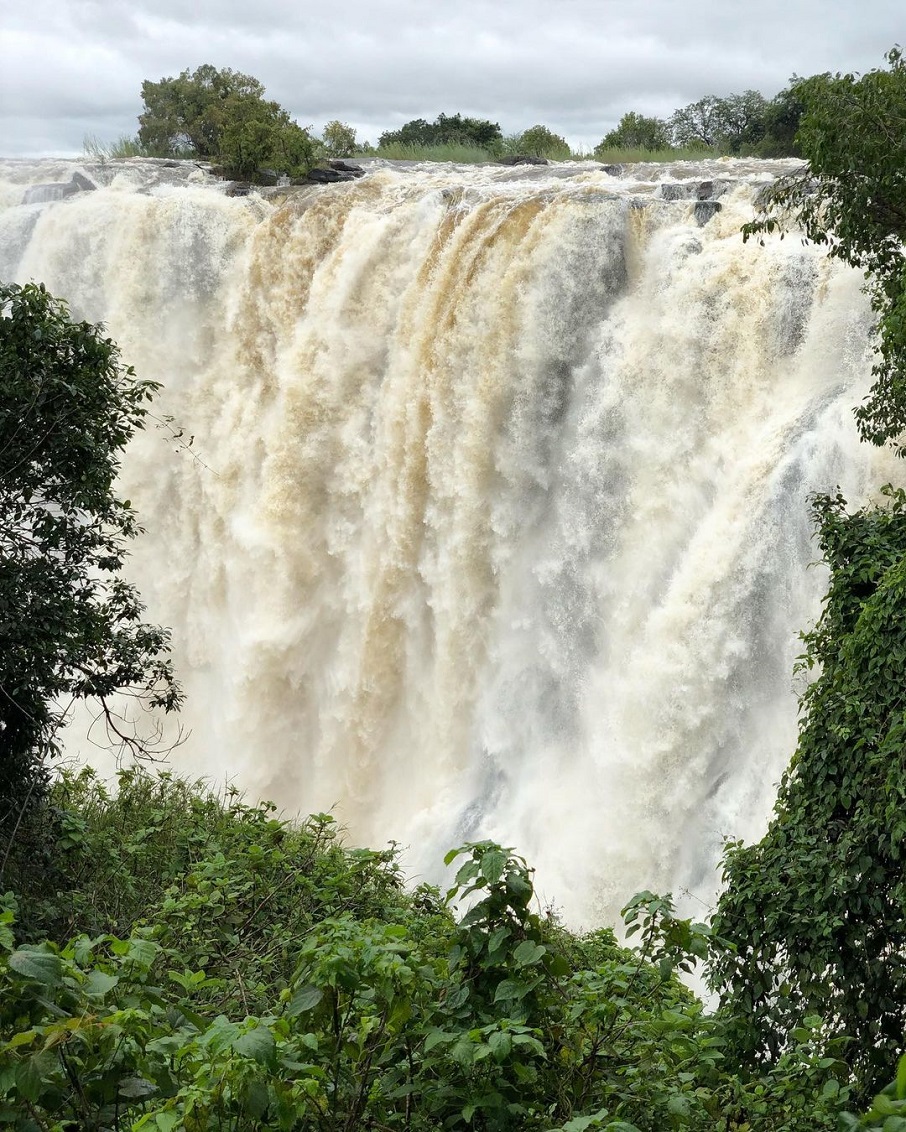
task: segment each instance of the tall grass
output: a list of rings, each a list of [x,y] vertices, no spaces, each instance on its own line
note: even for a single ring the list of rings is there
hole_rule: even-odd
[[[493,155],[483,148],[456,143],[449,143],[441,145],[424,146],[392,144],[378,148],[372,152],[372,156],[396,160],[404,160],[420,162],[448,162],[466,164],[485,162],[493,159]]]
[[[135,137],[123,136],[112,142],[103,142],[95,135],[86,135],[83,141],[83,155],[99,161],[120,158],[155,156]]]
[[[597,147],[592,155],[586,155],[585,159],[592,159],[605,164],[617,164],[651,162],[663,163],[681,161],[698,161],[723,156],[719,150],[700,147],[671,147],[655,150],[649,150],[637,148],[609,148]]]
[[[169,154],[162,153],[142,143],[137,136],[122,136],[113,142],[103,142],[95,135],[85,135],[83,142],[83,155],[94,160],[102,161],[135,157],[160,157],[167,156],[179,159],[194,159],[197,155],[188,147]]]

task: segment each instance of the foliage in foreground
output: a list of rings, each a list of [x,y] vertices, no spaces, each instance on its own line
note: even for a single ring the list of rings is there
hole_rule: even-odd
[[[56,872],[41,882],[12,862],[14,889],[0,918],[0,1125],[22,1132],[80,1129],[225,1130],[453,1129],[660,1132],[665,1129],[807,1132],[832,1128],[846,1095],[844,1066],[803,1027],[771,1071],[742,1074],[726,1058],[723,1028],[675,977],[708,950],[707,929],[676,917],[669,902],[644,892],[625,911],[637,949],[619,947],[609,930],[576,937],[534,911],[531,871],[520,857],[491,843],[472,844],[448,855],[459,867],[445,901],[435,889],[403,890],[394,853],[343,848],[331,819],[321,814],[296,828],[276,819],[270,806],[248,807],[233,795],[223,803],[176,780],[133,770],[123,774],[112,798],[88,772],[62,778],[53,792]]]
[[[903,860],[906,841],[906,718],[903,707],[903,675],[906,670],[906,492],[886,489],[889,506],[847,514],[842,497],[819,497],[816,504],[821,549],[831,570],[831,583],[821,620],[807,637],[803,665],[821,672],[805,691],[798,749],[782,782],[769,832],[757,845],[733,847],[725,861],[725,890],[720,899],[713,929],[735,946],[718,954],[711,972],[714,986],[723,996],[738,1048],[746,1059],[775,1058],[785,1047],[788,1033],[811,1013],[823,1015],[826,1032],[855,1038],[849,1056],[860,1090],[867,1096],[884,1081],[902,1045],[906,1015],[906,879]]]
[[[779,181],[763,200],[763,215],[744,229],[746,236],[760,235],[796,225],[811,241],[826,246],[828,254],[865,272],[873,308],[877,316],[878,352],[874,370],[875,384],[855,415],[863,438],[879,446],[890,442],[902,454],[901,434],[906,430],[906,278],[902,251],[906,236],[906,134],[902,128],[906,113],[906,62],[897,48],[887,54],[888,68],[860,75],[820,75],[795,83],[791,94],[804,106],[796,142],[809,165],[797,174]]]
[[[0,687],[0,860],[30,801],[36,800],[44,783],[46,758],[55,751],[55,735],[70,699],[96,700],[110,725],[121,730],[107,704],[113,693],[127,693],[170,711],[181,697],[167,657],[167,631],[141,622],[142,606],[135,588],[119,577],[128,542],[140,529],[130,502],[117,497],[114,487],[121,452],[134,432],[142,427],[156,385],[137,379],[121,362],[117,348],[100,327],[73,320],[65,304],[53,298],[42,285],[0,284]]]

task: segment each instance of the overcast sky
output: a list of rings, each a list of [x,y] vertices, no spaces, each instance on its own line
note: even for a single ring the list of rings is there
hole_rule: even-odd
[[[319,130],[333,117],[351,124],[368,141],[410,119],[457,112],[498,121],[506,134],[542,121],[576,145],[594,146],[627,109],[662,116],[703,96],[755,88],[772,97],[794,73],[864,70],[883,65],[883,52],[906,39],[906,5],[903,0],[724,0],[708,5],[682,0],[285,0],[0,0],[0,156],[80,153],[86,134],[105,142],[136,133],[143,78],[156,80],[207,63],[251,73],[302,124]]]

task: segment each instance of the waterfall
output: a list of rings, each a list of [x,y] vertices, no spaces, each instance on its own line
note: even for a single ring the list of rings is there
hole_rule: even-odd
[[[173,627],[174,663],[188,695],[174,766],[271,797],[288,813],[333,810],[357,843],[402,842],[412,874],[434,879],[442,852],[464,840],[491,837],[517,847],[538,869],[538,891],[577,925],[607,922],[639,887],[711,899],[723,839],[759,837],[796,738],[798,633],[815,622],[826,580],[812,536],[808,495],[840,487],[855,505],[899,472],[890,455],[858,443],[852,413],[870,384],[870,316],[858,276],[793,237],[744,244],[739,233],[757,190],[785,165],[734,161],[604,170],[590,164],[534,169],[376,165],[358,182],[235,197],[192,163],[0,162],[0,278],[42,281],[81,317],[103,321],[138,375],[163,383],[155,418],[127,451],[120,482],[146,527],[128,564],[153,619]],[[81,717],[69,729],[68,749],[98,759]]]

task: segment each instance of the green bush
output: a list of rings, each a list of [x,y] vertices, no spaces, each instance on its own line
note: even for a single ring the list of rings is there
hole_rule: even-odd
[[[7,895],[0,918],[0,1125],[21,1132],[80,1129],[218,1132],[477,1129],[549,1132],[747,1129],[751,1132],[816,1132],[832,1128],[847,1098],[844,1069],[810,1029],[794,1034],[785,1056],[770,1072],[743,1073],[727,1062],[723,1027],[677,979],[714,946],[707,928],[676,916],[669,901],[643,892],[624,913],[635,949],[619,946],[609,930],[578,937],[535,910],[531,870],[520,856],[491,842],[472,843],[447,855],[457,871],[445,899],[432,888],[404,890],[395,853],[345,848],[330,817],[320,814],[297,826],[277,819],[271,805],[249,806],[233,793],[222,799],[172,777],[134,769],[120,775],[118,791],[110,794],[89,771],[62,777],[52,792],[57,867],[52,881]]]

